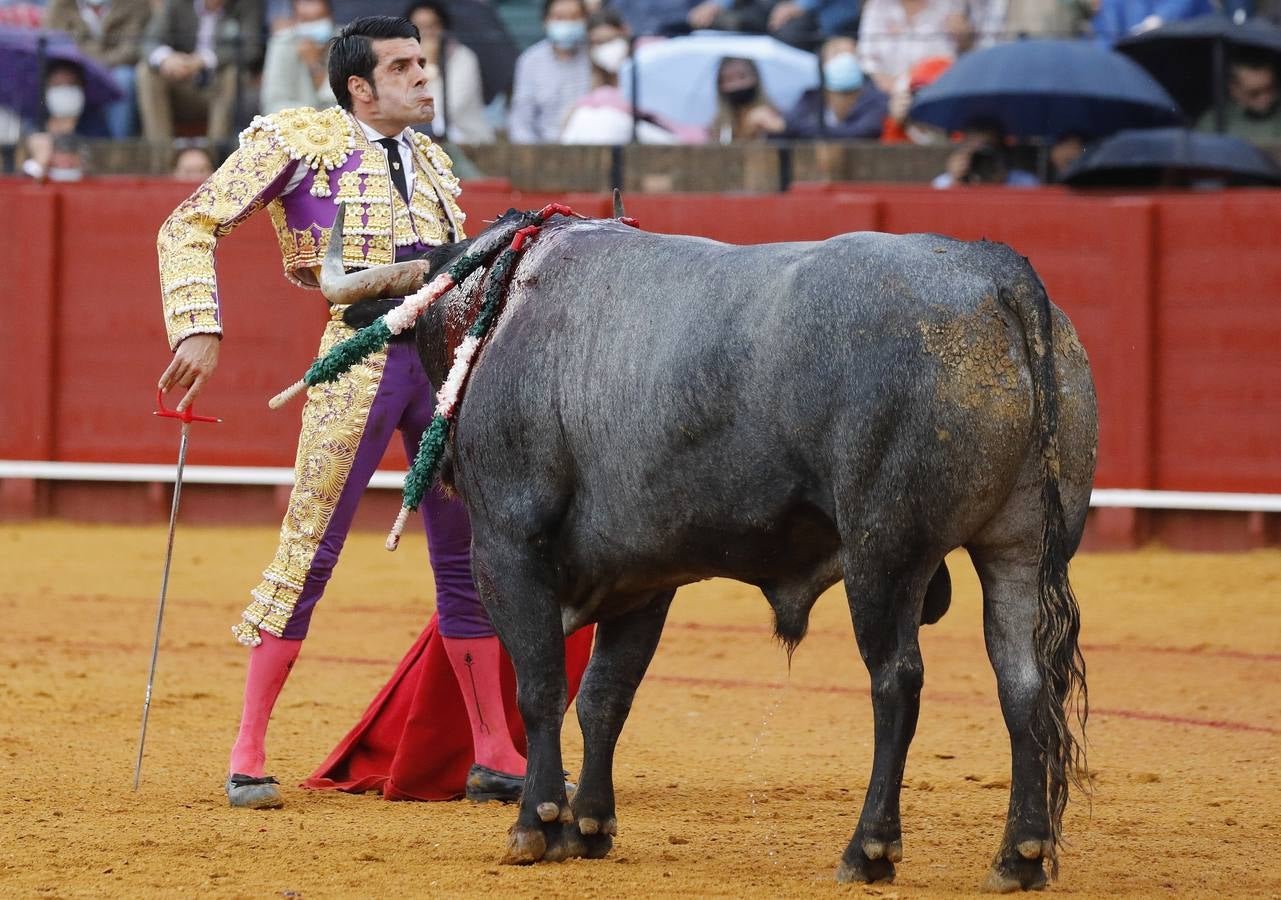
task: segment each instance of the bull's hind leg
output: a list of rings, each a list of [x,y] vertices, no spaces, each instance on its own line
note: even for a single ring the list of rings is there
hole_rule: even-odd
[[[1012,762],[1011,791],[1006,825],[1002,842],[983,886],[987,890],[1001,892],[1043,888],[1047,881],[1042,860],[1053,858],[1054,849],[1047,802],[1047,771],[1044,755],[1035,738],[1034,718],[1042,687],[1038,671],[1034,640],[1037,615],[1037,553],[1008,548],[995,552],[970,551],[983,588],[985,638],[989,657],[997,678],[1000,703],[1010,737]]]
[[[511,551],[497,553],[485,552],[474,545],[473,568],[478,589],[493,625],[512,660],[517,678],[517,703],[526,729],[528,756],[525,785],[516,822],[510,827],[504,862],[516,864],[561,860],[584,853],[584,848],[571,819],[562,768],[560,738],[568,691],[564,666],[564,641],[559,604],[548,579],[537,563]]]
[[[645,605],[617,618],[599,622],[591,660],[584,677],[576,705],[584,742],[584,760],[578,788],[571,804],[577,827],[586,845],[586,856],[596,858],[608,853],[617,830],[612,772],[615,747],[631,707],[634,696],[657,647],[674,591],[656,596]]]
[[[847,595],[859,649],[870,674],[875,743],[872,772],[858,825],[843,855],[835,877],[842,882],[893,881],[896,863],[902,856],[900,793],[907,754],[917,722],[924,671],[918,641],[924,594],[939,560],[895,565],[891,558],[860,552],[848,554],[845,561]]]

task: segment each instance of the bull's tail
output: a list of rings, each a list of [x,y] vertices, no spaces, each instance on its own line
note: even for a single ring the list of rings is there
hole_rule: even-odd
[[[1053,358],[1053,319],[1048,295],[1038,278],[1024,260],[1025,274],[1010,291],[1001,291],[1002,300],[1020,319],[1034,392],[1034,419],[1039,433],[1042,515],[1037,586],[1038,611],[1034,633],[1034,644],[1041,691],[1033,716],[1032,730],[1044,757],[1047,776],[1047,797],[1053,850],[1052,875],[1058,876],[1057,848],[1061,840],[1062,817],[1068,802],[1070,783],[1086,796],[1090,792],[1086,766],[1085,737],[1088,703],[1084,661],[1078,642],[1080,623],[1079,607],[1068,580],[1068,563],[1080,536],[1069,534],[1060,493],[1060,458],[1058,444],[1059,393]],[[1073,717],[1079,736],[1073,733]]]

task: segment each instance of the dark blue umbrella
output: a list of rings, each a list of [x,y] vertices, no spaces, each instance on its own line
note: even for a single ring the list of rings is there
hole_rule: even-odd
[[[1180,123],[1182,113],[1168,94],[1149,74],[1129,58],[1085,41],[1047,40],[1019,40],[964,55],[936,81],[919,92],[910,112],[910,118],[954,131],[963,129],[976,120],[998,120],[1012,136],[1050,138],[1067,133],[1106,135],[1126,128],[1163,126]]]
[[[1238,23],[1225,16],[1216,14],[1172,23],[1118,41],[1117,50],[1134,59],[1156,78],[1179,103],[1187,114],[1195,119],[1218,101],[1221,110],[1226,82],[1226,60],[1230,55],[1243,51],[1281,63],[1281,29],[1267,21],[1256,19]]]
[[[118,100],[122,95],[107,69],[81,52],[70,36],[62,32],[42,31],[10,27],[0,27],[0,104],[15,109],[22,118],[38,119],[42,111],[43,91],[41,81],[41,43],[45,60],[75,63],[84,72],[85,107],[95,107]]]
[[[1074,186],[1183,186],[1207,180],[1221,181],[1232,186],[1258,185],[1281,186],[1281,168],[1272,158],[1244,140],[1224,135],[1200,132],[1178,128],[1123,131],[1090,147],[1064,174],[1062,182]]]

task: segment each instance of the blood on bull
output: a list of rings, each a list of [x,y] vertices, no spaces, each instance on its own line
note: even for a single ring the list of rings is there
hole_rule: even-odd
[[[843,579],[860,654],[871,675],[875,746],[870,780],[858,823],[835,872],[839,882],[891,880],[903,853],[899,795],[925,677],[917,632],[946,613],[951,591],[944,557],[957,547],[969,551],[984,592],[984,635],[1012,748],[1012,776],[1006,828],[984,886],[999,891],[1038,888],[1055,875],[1069,785],[1080,781],[1086,702],[1078,607],[1066,573],[1084,528],[1096,459],[1097,411],[1089,364],[1069,320],[1053,305],[1030,264],[1004,245],[924,235],[848,234],[820,242],[735,246],[698,238],[645,233],[611,220],[552,219],[518,265],[501,315],[468,381],[443,472],[472,515],[474,574],[487,610],[515,665],[530,752],[526,787],[507,841],[506,862],[525,863],[607,855],[617,830],[612,767],[615,747],[678,587],[707,577],[733,578],[759,587],[773,609],[776,634],[790,651],[802,641],[817,596]],[[594,621],[597,644],[577,701],[585,758],[572,800],[562,778],[560,736],[566,697],[563,636]],[[433,383],[443,384],[459,327],[487,277],[483,269],[426,310],[416,324],[416,341]],[[404,292],[404,281],[422,284],[421,262],[349,275],[327,265],[321,287],[343,301]],[[476,241],[497,247],[528,220],[509,213]],[[433,251],[426,261],[435,273],[468,250],[463,243]],[[352,323],[370,322],[384,307],[366,300],[348,311]]]

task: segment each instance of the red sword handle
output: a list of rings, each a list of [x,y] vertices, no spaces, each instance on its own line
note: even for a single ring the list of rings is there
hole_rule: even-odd
[[[164,389],[158,389],[157,396],[158,409],[152,412],[154,416],[177,419],[185,423],[197,422],[218,423],[222,422],[221,418],[206,416],[198,416],[194,414],[194,403],[181,412],[167,408],[164,402]]]

